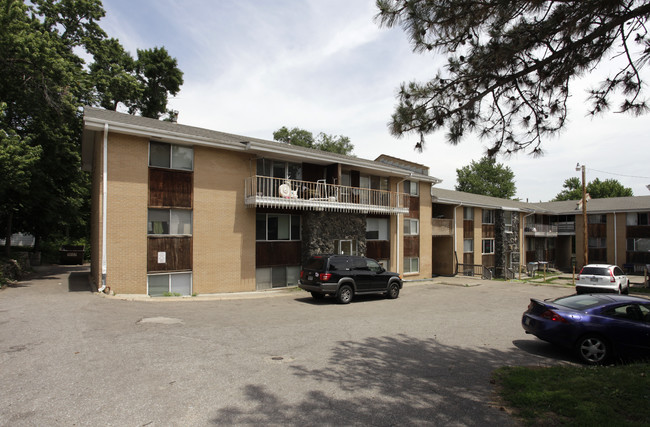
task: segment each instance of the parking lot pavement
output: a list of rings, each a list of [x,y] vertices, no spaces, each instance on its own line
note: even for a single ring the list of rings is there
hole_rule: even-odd
[[[549,298],[571,293],[566,287],[467,279],[408,283],[396,301],[376,296],[360,297],[348,305],[336,304],[333,300],[313,301],[305,291],[286,291],[272,298],[196,299],[158,303],[101,297],[90,292],[84,267],[56,267],[28,281],[0,291],[0,362],[4,369],[0,386],[0,425],[113,425],[180,426],[217,424],[348,425],[407,425],[420,424],[468,426],[517,424],[498,404],[489,378],[494,368],[505,365],[541,365],[573,363],[569,355],[525,334],[519,323],[530,297]]]

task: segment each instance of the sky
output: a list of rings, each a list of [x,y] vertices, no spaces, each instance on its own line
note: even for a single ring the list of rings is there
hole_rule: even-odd
[[[370,160],[385,154],[428,166],[430,175],[443,180],[437,187],[454,190],[458,170],[485,155],[487,143],[471,135],[457,146],[448,145],[443,131],[427,136],[425,148],[421,153],[413,149],[419,137],[412,135],[398,140],[388,132],[388,123],[397,102],[396,94],[401,82],[429,80],[446,62],[446,56],[438,53],[414,54],[402,28],[380,28],[373,18],[378,13],[373,0],[103,0],[106,15],[100,24],[110,37],[117,38],[135,58],[136,50],[164,46],[184,73],[184,83],[179,94],[169,100],[168,107],[179,111],[178,123],[247,136],[272,140],[274,132],[283,126],[305,129],[316,135],[321,132],[350,137],[356,156]],[[586,90],[602,77],[615,70],[614,61],[606,60],[594,73],[572,85],[568,126],[560,135],[543,140],[543,157],[521,153],[508,157],[497,157],[497,161],[514,172],[518,200],[534,202],[552,200],[563,188],[565,179],[582,176],[575,164],[586,165],[586,181],[614,179],[633,189],[634,195],[649,195],[650,173],[650,115],[635,117],[610,112],[594,119],[587,117]],[[650,71],[644,74],[650,82]]]

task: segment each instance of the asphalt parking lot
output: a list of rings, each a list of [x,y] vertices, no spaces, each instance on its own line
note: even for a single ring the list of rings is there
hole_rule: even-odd
[[[226,425],[452,425],[465,426],[517,424],[498,404],[489,376],[494,368],[506,365],[544,365],[574,362],[570,355],[524,333],[519,320],[531,297],[549,298],[572,293],[571,288],[507,282],[441,278],[432,281],[406,284],[397,301],[374,296],[362,297],[345,306],[331,300],[313,301],[308,293],[299,290],[225,298],[187,298],[183,300],[125,300],[92,294],[87,283],[87,267],[53,267],[29,280],[0,291],[0,361],[3,373],[0,385],[0,426],[57,425],[181,426]]]

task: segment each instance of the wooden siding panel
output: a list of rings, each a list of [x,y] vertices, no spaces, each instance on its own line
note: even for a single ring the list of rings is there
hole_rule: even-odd
[[[607,235],[606,228],[607,230],[606,224],[588,224],[588,237],[606,237]]]
[[[286,242],[256,242],[256,268],[279,266],[293,266],[301,264],[301,241],[290,241]]]
[[[404,257],[419,257],[419,236],[404,236]]]
[[[147,264],[147,268],[148,272],[179,271],[192,270],[192,237],[148,237]],[[158,252],[165,252],[166,263],[158,263]]]
[[[366,256],[370,258],[377,259],[390,259],[390,242],[381,240],[366,240]]]
[[[466,239],[470,239],[474,237],[474,221],[472,220],[463,220],[463,238]]]
[[[627,226],[626,235],[627,238],[650,238],[650,226]]]
[[[409,218],[415,218],[415,219],[419,218],[420,214],[420,198],[415,196],[410,196],[408,200],[409,200],[409,213],[405,216]]]
[[[149,207],[173,207],[192,208],[193,172],[151,168],[149,170]]]

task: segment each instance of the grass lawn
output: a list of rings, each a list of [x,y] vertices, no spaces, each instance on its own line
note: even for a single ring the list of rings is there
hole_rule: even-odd
[[[650,363],[635,363],[635,364],[598,367],[574,366],[534,367],[505,367],[494,371],[493,378],[505,406],[526,425],[537,425],[552,426],[558,425],[575,426],[650,426]]]

